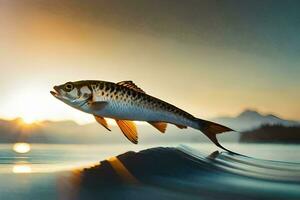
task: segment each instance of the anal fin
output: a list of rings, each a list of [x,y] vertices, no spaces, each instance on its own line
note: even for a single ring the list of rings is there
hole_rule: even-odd
[[[135,123],[131,121],[125,120],[120,120],[116,119],[116,122],[119,127],[127,139],[131,141],[132,143],[137,144],[138,142],[138,135]]]
[[[167,123],[163,122],[155,122],[149,121],[151,122],[147,122],[157,129],[162,133],[165,133],[167,127]]]
[[[94,115],[96,121],[107,129],[107,130],[111,131],[112,130],[108,127],[108,123],[107,122],[103,117]]]

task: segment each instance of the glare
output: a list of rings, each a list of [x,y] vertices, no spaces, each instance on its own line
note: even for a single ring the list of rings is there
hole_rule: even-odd
[[[30,144],[26,143],[16,143],[15,145],[14,143],[13,149],[15,152],[23,154],[24,153],[28,153],[31,149]]]
[[[13,119],[21,117],[25,125],[32,124],[46,120],[54,120],[52,121],[71,119],[75,121],[80,124],[84,124],[89,123],[95,121],[93,117],[86,114],[68,106],[67,106],[58,100],[53,97],[49,92],[52,89],[50,84],[48,87],[34,86],[27,85],[21,89],[15,91],[8,96],[9,101],[4,102],[1,109],[4,118],[9,119]]]
[[[27,164],[18,164],[12,167],[14,168],[12,169],[13,173],[31,173],[32,171],[31,166]]]
[[[51,106],[46,106],[48,102],[46,102],[43,98],[42,92],[38,89],[29,87],[27,88],[23,87],[22,90],[18,90],[13,93],[10,94],[12,95],[8,98],[11,100],[7,102],[5,106],[3,111],[7,113],[7,118],[12,118],[21,117],[25,123],[32,123],[40,118],[40,114],[45,113],[45,110],[44,113],[42,109],[44,106],[49,113],[51,109]]]
[[[28,115],[29,116],[24,116],[22,117],[22,121],[26,124],[32,124],[36,122],[37,120],[36,121],[35,117]]]

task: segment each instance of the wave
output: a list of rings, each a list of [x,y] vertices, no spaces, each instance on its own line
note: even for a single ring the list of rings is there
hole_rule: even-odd
[[[180,146],[176,148],[166,147],[149,148],[136,153],[131,151],[100,162],[100,164],[83,170],[74,176],[77,180],[78,188],[78,196],[84,199],[93,199],[97,198],[106,199],[119,199],[120,195],[125,199],[300,199],[300,163],[283,162],[264,160],[225,152],[221,152],[216,151],[207,156],[196,150],[188,146]]]

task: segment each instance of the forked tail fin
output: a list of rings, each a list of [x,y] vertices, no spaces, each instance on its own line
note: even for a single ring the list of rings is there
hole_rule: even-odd
[[[217,139],[216,134],[220,134],[224,132],[233,131],[235,131],[225,126],[212,122],[204,120],[198,119],[199,121],[199,130],[205,134],[211,141],[219,147],[229,152],[235,153],[227,149],[220,144]]]

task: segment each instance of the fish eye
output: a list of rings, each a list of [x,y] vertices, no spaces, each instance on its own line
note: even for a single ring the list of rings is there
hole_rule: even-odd
[[[65,91],[68,92],[72,91],[74,88],[73,84],[71,83],[66,83],[64,87]]]

